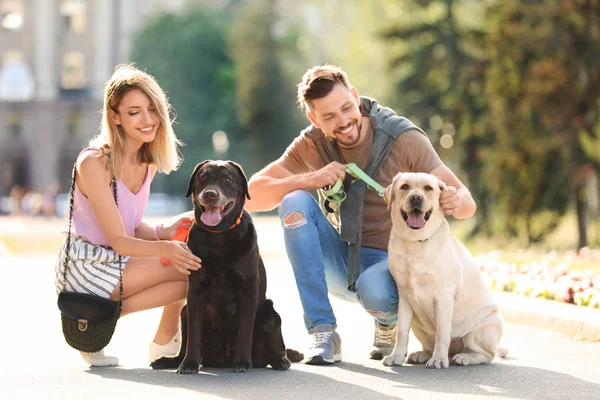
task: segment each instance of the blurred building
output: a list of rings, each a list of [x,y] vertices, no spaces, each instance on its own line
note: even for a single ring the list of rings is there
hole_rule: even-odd
[[[79,151],[99,130],[104,85],[117,63],[128,62],[135,33],[153,13],[164,11],[180,11],[190,0],[0,0],[0,197],[7,196],[13,186],[18,185],[29,190],[42,191],[55,182],[59,182],[61,192],[68,189],[71,168]]]

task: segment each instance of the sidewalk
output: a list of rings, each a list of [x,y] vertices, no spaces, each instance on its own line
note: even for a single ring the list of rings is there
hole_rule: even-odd
[[[502,343],[509,351],[509,356],[487,365],[462,367],[453,366],[444,370],[428,370],[424,365],[384,366],[381,361],[368,359],[373,337],[373,319],[357,305],[332,296],[331,303],[338,321],[338,331],[343,341],[343,361],[331,366],[314,366],[295,362],[287,372],[256,368],[249,374],[236,374],[227,369],[204,368],[196,375],[177,375],[174,370],[164,371],[151,370],[148,364],[148,347],[161,316],[160,308],[129,315],[120,320],[106,352],[119,357],[120,364],[117,368],[88,367],[76,351],[65,343],[61,330],[54,286],[53,254],[21,254],[0,260],[0,269],[15,282],[27,282],[26,294],[22,285],[9,285],[0,294],[0,301],[9,306],[3,307],[3,320],[8,322],[8,329],[0,330],[0,342],[13,344],[3,347],[4,361],[0,367],[0,386],[3,398],[10,399],[91,400],[100,399],[130,400],[197,399],[312,399],[323,394],[332,399],[382,400],[387,399],[420,400],[502,400],[541,399],[545,400],[584,399],[597,399],[600,392],[600,375],[598,371],[600,344],[573,340],[550,331],[506,322]],[[268,243],[263,243],[268,280],[267,296],[273,300],[282,320],[282,330],[286,346],[305,352],[311,341],[303,323],[301,302],[294,287],[294,278],[287,259],[271,249]],[[420,343],[411,335],[408,346],[408,353],[422,349]]]
[[[531,298],[506,292],[493,292],[499,302],[503,316],[506,322],[513,323],[550,330],[577,339],[591,341],[600,341],[600,309],[577,306],[557,301]],[[0,263],[12,253],[17,254],[49,254],[55,252],[61,241],[60,232],[63,228],[63,221],[59,219],[21,218],[15,219],[0,216]],[[280,259],[283,263],[287,262],[285,252],[285,245],[278,218],[269,216],[253,216],[258,232],[259,244],[263,258],[271,258]]]
[[[498,299],[505,322],[520,324],[554,331],[568,336],[575,339],[594,341],[600,341],[600,309],[578,306],[557,301],[532,298],[520,295],[503,292],[494,292],[494,296]]]

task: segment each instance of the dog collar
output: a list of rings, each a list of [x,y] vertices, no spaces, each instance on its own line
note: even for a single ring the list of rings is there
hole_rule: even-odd
[[[422,243],[427,241],[437,234],[440,228],[438,228],[431,236],[427,238],[422,240],[418,240],[418,242]]]
[[[233,224],[226,230],[220,231],[222,230],[211,230],[203,227],[202,229],[208,232],[215,233],[222,233],[228,231],[232,229],[236,226],[240,224],[242,220],[244,210],[242,208],[242,210],[239,216]]]

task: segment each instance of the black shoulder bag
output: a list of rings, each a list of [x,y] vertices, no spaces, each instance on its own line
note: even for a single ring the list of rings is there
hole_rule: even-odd
[[[69,225],[63,265],[63,278],[65,286],[58,296],[58,307],[61,313],[62,329],[66,342],[72,347],[79,351],[91,353],[100,351],[107,346],[113,335],[117,321],[120,317],[123,293],[121,256],[119,256],[119,276],[120,294],[119,301],[115,301],[95,295],[83,293],[66,292],[66,280],[70,247],[72,219],[73,212],[76,169],[74,165],[70,193],[69,216]],[[117,191],[115,179],[112,175],[112,181],[114,200],[117,205]]]

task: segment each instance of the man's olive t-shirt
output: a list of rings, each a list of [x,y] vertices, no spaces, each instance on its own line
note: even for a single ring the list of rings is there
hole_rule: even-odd
[[[400,172],[429,172],[443,164],[427,136],[415,129],[405,132],[398,137],[392,150],[376,174],[375,181],[384,187],[390,185],[394,176]],[[390,233],[392,225],[390,216],[385,200],[374,190],[367,189],[365,195],[363,214],[362,246],[383,250],[387,251]],[[280,159],[281,165],[294,174],[306,173],[318,170],[326,165],[319,153],[312,139],[305,134],[301,134],[290,145]],[[373,142],[373,130],[368,117],[362,117],[361,134],[367,135],[365,139],[358,147],[350,149],[339,149],[345,163],[353,162],[364,171],[369,160]],[[329,220],[337,227],[338,221],[332,220],[331,214]]]

